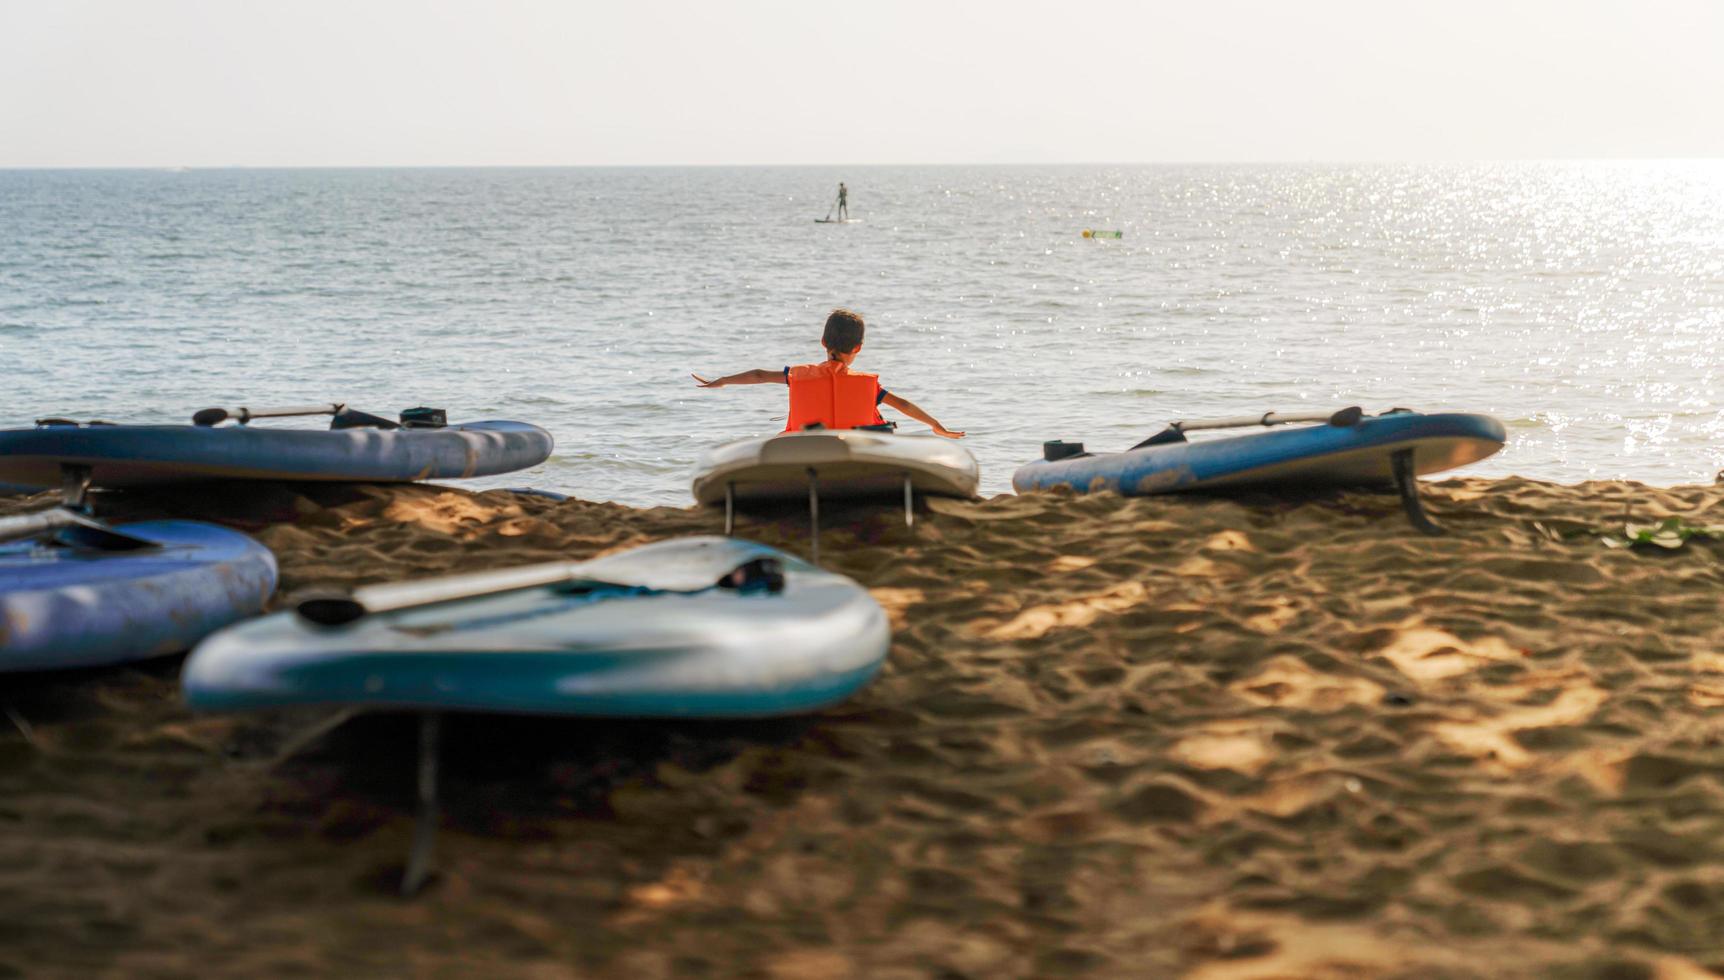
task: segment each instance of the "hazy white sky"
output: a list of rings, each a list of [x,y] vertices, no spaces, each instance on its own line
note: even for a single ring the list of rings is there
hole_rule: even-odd
[[[1397,160],[1574,157],[1724,157],[1724,3],[1719,0],[1404,0],[948,1],[457,0],[0,0],[0,166],[192,166]]]

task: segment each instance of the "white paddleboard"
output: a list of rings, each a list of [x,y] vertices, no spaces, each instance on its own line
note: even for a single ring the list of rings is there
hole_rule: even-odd
[[[907,478],[915,491],[921,494],[965,498],[976,496],[980,470],[973,455],[955,441],[935,436],[914,436],[855,429],[805,431],[739,441],[708,450],[698,462],[692,489],[696,501],[703,504],[723,503],[729,486],[738,500],[807,500],[811,470],[822,499],[885,497],[901,496]]]

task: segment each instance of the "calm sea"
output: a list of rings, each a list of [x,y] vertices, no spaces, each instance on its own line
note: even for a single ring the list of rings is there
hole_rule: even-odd
[[[340,400],[379,414],[418,404],[446,407],[452,419],[516,418],[550,428],[559,448],[543,467],[479,485],[528,485],[636,504],[687,503],[690,468],[703,446],[780,429],[785,390],[776,386],[698,391],[687,375],[817,361],[823,315],[838,304],[863,312],[870,328],[860,365],[970,438],[988,493],[1008,490],[1011,471],[1053,437],[1122,449],[1171,419],[1359,405],[1490,412],[1509,425],[1508,450],[1471,471],[1552,479],[1629,478],[1655,483],[1709,482],[1724,465],[1724,163],[1438,165],[1434,166],[1179,166],[101,171],[0,171],[0,426],[48,414],[142,422],[185,421],[200,406]],[[845,180],[856,225],[817,224]],[[1083,229],[1122,230],[1121,240],[1084,240]]]

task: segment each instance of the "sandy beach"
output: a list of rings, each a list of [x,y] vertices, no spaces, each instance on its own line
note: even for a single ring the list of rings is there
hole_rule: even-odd
[[[1020,977],[1057,975],[1215,978],[1532,975],[1685,978],[1724,972],[1724,721],[1723,545],[1696,539],[1677,551],[1608,549],[1600,537],[1657,517],[1724,524],[1724,488],[1462,479],[1428,485],[1428,508],[1452,533],[1429,539],[1410,530],[1391,495],[1349,492],[1306,500],[1029,496],[931,503],[913,530],[890,507],[827,514],[824,563],[863,582],[891,614],[896,637],[883,678],[846,706],[812,718],[761,723],[679,724],[459,716],[448,724],[437,878],[414,900],[393,893],[409,839],[415,728],[410,716],[312,712],[195,717],[177,701],[178,657],[122,669],[7,677],[0,740],[0,976],[45,976]],[[107,498],[107,517],[197,516],[249,530],[279,555],[282,595],[309,585],[348,585],[599,554],[674,535],[715,531],[720,514],[412,486]],[[802,513],[748,515],[746,535],[802,553]],[[40,497],[0,499],[0,515],[42,506]]]
[[[76,1],[1,5],[0,225],[0,655],[0,980],[397,980],[1724,980],[1724,125],[1724,2],[880,4]],[[663,541],[668,546],[506,595],[489,572],[618,556]],[[702,715],[702,720],[443,712],[447,705]],[[91,515],[130,536],[51,511],[88,493]],[[821,566],[786,565],[722,534],[750,539]],[[303,704],[327,693],[415,710]],[[367,589],[465,574],[484,584]]]

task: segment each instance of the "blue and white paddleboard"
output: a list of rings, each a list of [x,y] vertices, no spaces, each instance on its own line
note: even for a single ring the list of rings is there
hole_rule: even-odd
[[[61,488],[64,466],[89,467],[92,487],[119,488],[219,480],[394,482],[488,476],[531,467],[547,459],[553,448],[552,436],[540,427],[516,421],[484,421],[433,428],[284,429],[259,426],[44,424],[32,428],[0,430],[0,483],[40,489]]]
[[[126,550],[116,550],[88,540],[88,532],[75,527],[32,539],[0,544],[0,671],[46,670],[112,664],[186,650],[214,630],[260,612],[275,587],[277,570],[273,553],[244,534],[206,523],[166,520],[114,526],[118,538],[131,539]]]
[[[188,659],[181,679],[186,700],[195,709],[232,710],[313,704],[560,715],[705,718],[754,717],[810,712],[842,701],[870,681],[882,667],[891,639],[886,615],[865,589],[850,579],[814,567],[763,545],[719,536],[667,540],[585,563],[539,566],[358,590],[352,597],[374,611],[340,625],[320,625],[295,612],[277,614],[224,630],[204,641]],[[765,568],[771,574],[754,580],[736,573]],[[553,583],[514,587],[533,579]]]
[[[1397,412],[1364,417],[1356,412],[1335,414],[1333,422],[1273,428],[1249,434],[1187,440],[1185,431],[1245,424],[1244,420],[1171,426],[1164,433],[1126,452],[1083,453],[1081,444],[1048,443],[1042,460],[1028,463],[1014,472],[1013,485],[1018,492],[1064,487],[1080,492],[1113,491],[1127,496],[1276,486],[1305,487],[1393,484],[1396,454],[1409,453],[1414,474],[1421,475],[1453,469],[1490,456],[1502,448],[1507,436],[1501,421],[1478,414]],[[1265,425],[1280,421],[1271,415],[1262,417]]]

